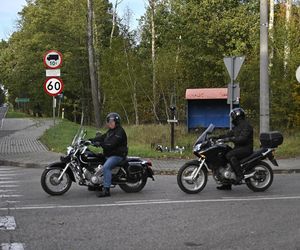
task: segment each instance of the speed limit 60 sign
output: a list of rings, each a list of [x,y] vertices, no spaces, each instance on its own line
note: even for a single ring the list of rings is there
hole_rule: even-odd
[[[53,77],[46,79],[46,81],[44,83],[44,89],[47,94],[51,96],[55,96],[59,94],[63,91],[64,85],[62,79],[61,79],[57,77]]]

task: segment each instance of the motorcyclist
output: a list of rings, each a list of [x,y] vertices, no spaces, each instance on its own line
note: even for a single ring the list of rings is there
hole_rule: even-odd
[[[121,125],[121,118],[118,113],[112,112],[107,115],[106,120],[106,124],[109,129],[105,134],[98,136],[90,140],[94,146],[103,147],[103,154],[106,160],[103,166],[104,186],[103,184],[104,189],[99,191],[97,194],[98,197],[106,197],[110,196],[110,190],[112,175],[111,170],[126,157],[128,152],[127,141],[127,136],[125,131]]]
[[[225,155],[226,158],[229,162],[236,174],[236,183],[239,184],[243,178],[242,172],[240,168],[240,164],[239,160],[248,156],[253,153],[253,128],[250,124],[246,119],[245,111],[241,108],[234,108],[230,113],[231,120],[234,126],[232,130],[231,130],[226,134],[219,137],[221,141],[228,142],[234,142],[234,148]],[[231,184],[223,185],[216,188],[222,190],[231,190]]]

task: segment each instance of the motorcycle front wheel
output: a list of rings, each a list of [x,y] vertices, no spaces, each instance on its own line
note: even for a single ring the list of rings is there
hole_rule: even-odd
[[[195,169],[199,168],[199,165],[195,163],[185,163],[179,170],[177,176],[177,182],[181,190],[189,194],[194,194],[198,193],[203,190],[207,183],[208,176],[206,168],[202,167],[195,179],[192,179],[192,173],[193,173]]]
[[[141,180],[135,183],[129,183],[123,184],[119,184],[120,188],[127,193],[135,193],[141,191],[143,189],[147,182],[147,178],[142,178]]]
[[[63,169],[61,168],[53,168],[49,169],[45,169],[42,174],[41,179],[41,185],[44,191],[49,194],[52,195],[61,195],[65,193],[70,189],[72,182],[71,178],[67,172],[65,172],[61,180],[59,181],[58,179]]]
[[[248,170],[249,174],[254,172],[254,173],[253,177],[251,177],[245,180],[248,187],[250,189],[255,192],[261,192],[267,190],[271,185],[273,181],[273,171],[269,164],[263,161],[261,161],[249,171]]]

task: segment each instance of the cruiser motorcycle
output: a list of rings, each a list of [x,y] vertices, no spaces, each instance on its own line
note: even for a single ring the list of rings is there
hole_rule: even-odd
[[[43,172],[41,178],[41,186],[45,192],[51,195],[61,195],[65,193],[70,189],[72,182],[76,182],[82,186],[88,186],[91,190],[100,189],[103,185],[103,178],[102,167],[105,161],[105,159],[102,154],[97,154],[93,152],[87,147],[91,145],[91,142],[84,139],[86,132],[81,127],[75,136],[71,144],[67,149],[67,154],[61,157],[60,161],[47,166]],[[124,191],[130,193],[138,192],[142,190],[146,184],[148,178],[154,180],[151,162],[142,159],[138,157],[128,157],[112,169],[112,186],[118,185]]]
[[[278,166],[278,164],[273,153],[278,146],[283,143],[283,137],[281,133],[276,131],[260,134],[260,139],[261,147],[250,155],[240,161],[240,166],[243,173],[244,177],[241,183],[236,183],[236,174],[225,157],[226,153],[233,149],[222,141],[208,136],[214,131],[214,125],[211,124],[199,137],[194,145],[193,152],[198,158],[197,160],[193,160],[186,163],[179,169],[177,176],[177,182],[181,190],[189,194],[194,194],[198,193],[204,189],[207,183],[208,177],[208,171],[211,171],[214,179],[218,184],[231,184],[235,185],[246,184],[248,188],[255,192],[261,192],[267,190],[271,185],[273,181],[273,171],[270,165],[264,160],[268,159],[274,166]]]

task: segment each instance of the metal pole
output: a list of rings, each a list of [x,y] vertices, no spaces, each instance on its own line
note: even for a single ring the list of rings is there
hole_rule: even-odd
[[[231,58],[232,60],[232,69],[231,76],[232,74],[231,81],[231,93],[230,108],[230,113],[233,108],[233,101],[234,95],[233,97],[234,85],[234,65],[236,56],[235,58],[235,56]],[[230,131],[232,128],[232,119],[230,115]]]
[[[53,97],[53,121],[55,127],[55,114],[56,100],[54,96]]]
[[[175,148],[174,143],[175,145],[175,140],[174,135],[175,137],[174,128],[174,122],[171,122],[171,150],[172,152]]]
[[[269,86],[268,63],[268,8],[268,0],[261,0],[260,3],[260,132],[269,132]]]

